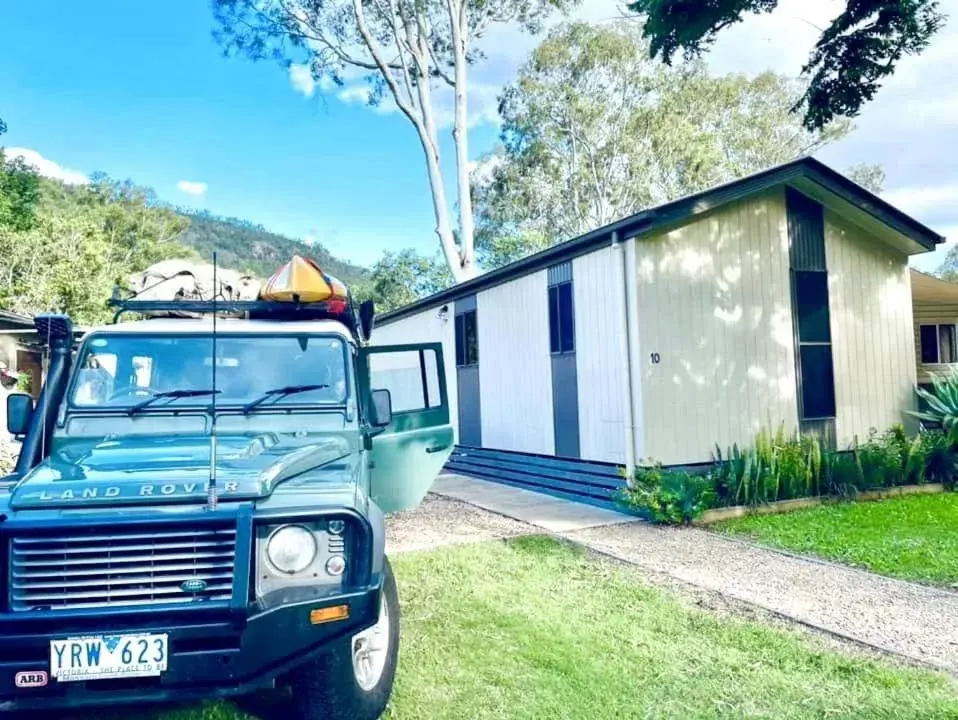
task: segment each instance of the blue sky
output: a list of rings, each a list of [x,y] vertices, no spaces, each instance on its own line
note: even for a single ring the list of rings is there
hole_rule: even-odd
[[[88,173],[99,170],[152,187],[167,201],[208,208],[219,214],[247,217],[271,229],[298,237],[312,235],[335,251],[365,263],[375,258],[384,247],[413,245],[428,253],[438,246],[431,232],[432,212],[425,170],[412,128],[395,116],[374,113],[361,105],[344,103],[335,98],[305,97],[293,90],[284,69],[275,63],[223,57],[211,34],[214,23],[207,3],[185,0],[133,4],[114,0],[79,3],[39,0],[28,3],[6,3],[3,12],[4,42],[0,44],[0,114],[10,129],[2,139],[5,146],[31,148],[63,167]],[[180,180],[207,184],[205,197],[192,196],[176,189]],[[476,132],[477,140],[494,140],[495,128]]]
[[[99,170],[153,187],[163,200],[249,219],[293,237],[314,237],[341,257],[369,264],[385,249],[412,247],[429,254],[438,250],[422,153],[412,127],[396,113],[376,113],[351,99],[315,92],[307,98],[279,64],[224,57],[210,34],[215,24],[206,0],[167,0],[153,4],[95,0],[87,3],[37,0],[3,4],[0,52],[0,115],[10,127],[2,142],[7,147],[28,149],[61,169],[87,174]],[[958,37],[953,22],[923,58],[910,59],[860,118],[858,132],[820,155],[838,170],[857,162],[881,162],[888,172],[888,198],[948,235],[958,234],[958,89],[951,73],[958,62]],[[797,73],[815,35],[814,27],[835,12],[835,0],[783,0],[778,13],[737,25],[708,58],[715,71],[759,72],[767,68]],[[490,37],[486,48],[490,61],[475,71],[474,125],[470,133],[472,159],[478,158],[496,139],[495,98],[534,43],[507,33]],[[615,13],[615,0],[589,0],[577,15],[598,21]],[[205,194],[190,194],[177,188],[182,181],[206,185]],[[452,148],[445,130],[444,162],[452,172]],[[958,17],[958,0],[944,0],[945,10]],[[917,263],[932,266],[940,254]]]

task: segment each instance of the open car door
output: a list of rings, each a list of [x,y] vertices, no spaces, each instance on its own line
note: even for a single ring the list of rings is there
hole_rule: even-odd
[[[441,343],[403,345],[366,347],[360,349],[360,380],[364,384],[363,395],[368,401],[371,390],[389,390],[391,403],[391,421],[372,439],[370,496],[386,514],[415,507],[420,503],[451,454],[454,438],[450,417]],[[367,406],[364,417],[371,417]]]

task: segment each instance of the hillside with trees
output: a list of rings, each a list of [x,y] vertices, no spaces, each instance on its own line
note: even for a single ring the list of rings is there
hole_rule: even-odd
[[[105,304],[115,283],[161,259],[196,256],[176,240],[189,221],[156,201],[151,190],[96,174],[88,185],[67,185],[41,176],[20,160],[6,162],[0,156],[0,308],[26,314],[50,311],[66,311],[80,324],[101,322],[111,315]]]
[[[294,254],[313,257],[325,271],[349,285],[360,283],[368,277],[368,269],[338,259],[319,243],[308,244],[267,230],[261,225],[235,218],[217,216],[205,211],[183,213],[190,223],[178,238],[178,242],[205,258],[210,258],[214,249],[218,252],[218,262],[225,267],[251,273],[258,278],[266,278]]]
[[[67,312],[80,325],[106,321],[112,314],[105,304],[115,285],[160,260],[179,258],[208,262],[215,248],[222,267],[247,271],[263,280],[296,253],[316,259],[326,271],[350,285],[358,298],[374,296],[373,279],[367,269],[338,260],[319,244],[309,245],[265,230],[262,226],[231,218],[219,218],[206,213],[183,213],[158,200],[152,190],[95,173],[85,185],[69,185],[40,175],[20,158],[7,161],[0,151],[0,308],[29,315],[44,312]]]

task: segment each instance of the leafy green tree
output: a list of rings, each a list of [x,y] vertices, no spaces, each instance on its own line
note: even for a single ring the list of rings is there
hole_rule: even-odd
[[[848,134],[851,122],[843,119],[820,131],[808,132],[789,109],[804,87],[800,83],[774,74],[710,76],[700,60],[669,67],[650,58],[648,45],[633,21],[598,25],[575,23],[557,26],[539,46],[501,97],[502,145],[481,163],[473,189],[477,211],[478,253],[492,266],[588,231],[638,211],[809,154]],[[877,170],[868,179],[877,180]]]
[[[857,117],[863,105],[874,97],[883,79],[892,74],[903,55],[921,53],[946,21],[937,0],[845,0],[844,9],[823,31],[802,71],[809,80],[808,87],[792,108],[803,113],[803,124],[810,130],[821,130],[838,117]],[[646,16],[644,35],[650,42],[650,51],[653,57],[660,55],[669,64],[680,49],[687,58],[697,57],[712,44],[722,30],[742,20],[746,14],[772,13],[779,4],[778,0],[714,0],[691,3],[687,0],[634,0],[627,5],[633,11]]]
[[[19,157],[8,163],[5,159],[2,149],[0,149],[0,227],[6,227],[16,231],[29,230],[36,223],[36,209],[39,198],[39,178],[35,169],[28,165]]]
[[[948,251],[943,261],[933,273],[941,279],[949,282],[958,283],[958,246],[953,246]]]
[[[469,67],[484,57],[475,42],[494,25],[509,25],[537,33],[548,13],[575,5],[579,0],[348,0],[213,0],[218,37],[228,53],[242,53],[254,59],[273,58],[288,66],[295,62],[308,69],[318,86],[340,87],[350,78],[362,77],[369,85],[368,104],[377,105],[387,97],[412,125],[424,154],[432,196],[437,233],[445,260],[457,282],[475,275],[473,215],[469,183],[468,114]],[[454,234],[443,177],[438,129],[444,93],[452,95],[458,215],[458,243]]]
[[[847,177],[871,192],[875,194],[879,194],[883,192],[885,188],[885,182],[886,176],[884,170],[881,166],[874,164],[863,164],[865,163],[848,167],[844,173]]]
[[[385,312],[401,307],[453,285],[455,281],[448,267],[440,256],[430,258],[420,255],[414,249],[409,248],[396,252],[386,252],[373,266],[370,278],[351,289],[356,300],[373,299],[378,313]]]
[[[81,323],[100,322],[111,315],[106,303],[115,283],[157,261],[173,257],[191,257],[192,253],[175,241],[189,221],[158,202],[152,192],[128,182],[119,182],[102,175],[95,175],[88,186],[66,186],[54,180],[39,177],[39,198],[34,221],[29,228],[0,225],[0,254],[4,259],[0,272],[0,307],[29,314],[45,311],[64,311]]]

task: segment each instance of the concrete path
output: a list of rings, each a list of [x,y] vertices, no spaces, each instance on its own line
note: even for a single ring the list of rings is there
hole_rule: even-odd
[[[844,638],[958,674],[958,593],[917,585],[834,564],[763,549],[701,529],[656,527],[627,516],[503,485],[461,476],[447,475],[438,479],[432,491],[524,522],[629,563],[723,595]]]
[[[632,516],[566,500],[501,484],[454,474],[442,474],[435,482],[431,490],[434,494],[462,501],[529,524],[553,533],[561,533],[620,523],[637,521]]]

